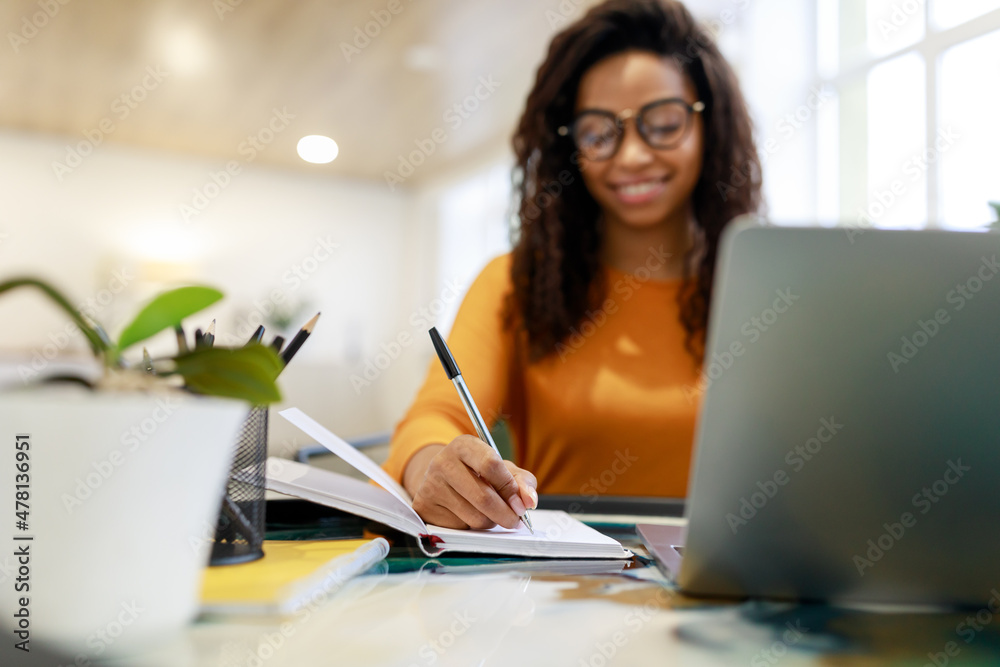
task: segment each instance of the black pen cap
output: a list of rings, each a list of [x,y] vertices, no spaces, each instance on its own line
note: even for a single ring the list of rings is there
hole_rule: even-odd
[[[434,347],[445,371],[449,380],[453,379],[461,374],[457,364],[449,348],[434,326],[428,331]]]

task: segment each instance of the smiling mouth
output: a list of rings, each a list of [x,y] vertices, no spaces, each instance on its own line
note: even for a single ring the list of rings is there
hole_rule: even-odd
[[[624,185],[612,186],[612,188],[621,200],[627,203],[642,203],[656,196],[663,191],[667,179],[664,177]]]

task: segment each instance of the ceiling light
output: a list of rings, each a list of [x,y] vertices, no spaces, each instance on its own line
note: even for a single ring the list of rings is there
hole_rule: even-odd
[[[144,224],[133,224],[123,231],[121,242],[121,249],[126,256],[145,261],[176,263],[194,262],[203,259],[207,249],[205,237],[189,228],[181,228],[174,224],[165,222],[152,222]]]
[[[434,71],[441,69],[444,64],[444,57],[440,48],[436,46],[428,44],[418,44],[408,49],[404,54],[404,65],[409,69],[415,71],[423,71],[427,72]]]
[[[178,73],[182,75],[194,75],[203,72],[211,60],[210,47],[205,35],[195,27],[189,26],[175,29],[167,33],[164,48],[164,57],[166,68],[170,73]]]
[[[332,139],[328,137],[320,135],[309,135],[300,139],[297,145],[297,153],[304,160],[311,163],[320,164],[325,164],[334,160],[339,153],[339,148],[336,142]]]

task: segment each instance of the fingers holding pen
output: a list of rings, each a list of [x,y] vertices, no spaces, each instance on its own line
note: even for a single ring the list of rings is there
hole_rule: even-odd
[[[537,508],[538,504],[537,485],[537,481],[534,475],[530,472],[517,466],[510,461],[503,461],[517,482],[520,496],[525,507],[529,510]]]
[[[477,438],[465,435],[457,453],[461,459],[476,475],[492,493],[481,499],[493,506],[493,499],[498,496],[502,501],[503,506],[513,511],[518,518],[527,510],[520,494],[520,487],[514,474],[507,464],[493,449]],[[507,524],[498,521],[502,526]]]
[[[440,491],[433,495],[425,494],[414,499],[414,508],[423,519],[429,523],[446,528],[463,529],[471,528],[476,529],[487,529],[493,527],[495,523],[476,509],[467,501],[449,487],[443,486]]]
[[[525,510],[519,496],[517,481],[496,452],[482,441],[472,436],[461,436],[453,442],[458,460],[455,467],[464,467],[466,474],[456,474],[451,476],[452,487],[475,508],[495,523],[507,528],[516,528]]]
[[[534,476],[516,467],[511,468],[487,445],[474,436],[460,436],[438,451],[429,462],[414,501],[414,508],[428,521],[447,527],[467,527],[455,525],[460,521],[472,528],[490,528],[493,524],[515,529],[529,504],[533,504]]]
[[[528,529],[532,529],[526,510],[526,501],[537,505],[537,496],[531,491],[526,491],[528,498],[522,498],[522,490],[514,473],[506,465],[473,399],[450,349],[434,326],[428,332],[446,375],[453,383],[475,429],[483,440],[468,436],[459,436],[446,446],[444,453],[450,451],[471,471],[471,475],[464,475],[456,471],[449,480],[453,488],[483,514],[503,526],[513,528],[523,521]],[[517,521],[510,521],[511,512],[517,517]],[[497,498],[502,498],[503,505],[497,504]]]

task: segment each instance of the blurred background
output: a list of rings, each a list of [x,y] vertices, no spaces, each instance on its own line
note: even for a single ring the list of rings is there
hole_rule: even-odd
[[[217,319],[219,343],[242,343],[259,324],[287,337],[318,310],[323,314],[313,335],[281,378],[286,404],[300,407],[346,438],[391,428],[407,407],[433,356],[425,331],[434,324],[447,330],[464,290],[488,259],[509,250],[511,134],[550,37],[595,3],[587,0],[150,0],[4,0],[0,9],[0,279],[30,273],[53,281],[114,334],[150,295],[177,283],[201,282],[221,288],[228,297],[189,328]],[[775,222],[857,226],[980,228],[994,219],[988,201],[1000,199],[1000,136],[995,119],[1000,105],[1000,0],[691,0],[687,5],[708,27],[738,72],[755,120],[769,214]],[[86,353],[83,337],[67,333],[64,317],[35,294],[17,293],[0,297],[0,358],[4,381],[16,384]],[[310,134],[336,141],[337,157],[321,165],[304,160],[297,147]],[[272,452],[289,454],[305,439],[277,417],[272,420]],[[170,351],[174,341],[164,335],[150,349]]]

